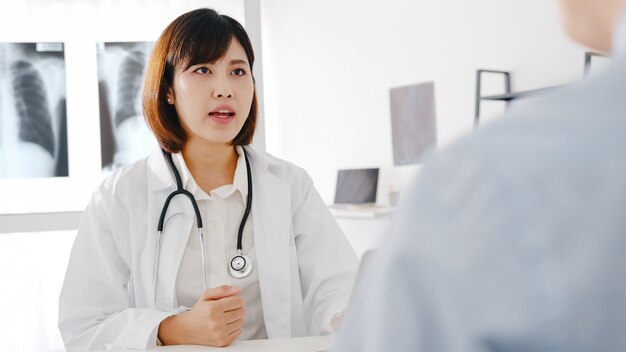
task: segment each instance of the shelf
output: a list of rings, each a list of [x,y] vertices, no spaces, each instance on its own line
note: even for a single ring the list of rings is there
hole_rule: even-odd
[[[526,91],[518,92],[513,92],[499,95],[483,96],[479,97],[480,100],[501,101],[509,101],[521,98],[529,97],[546,93],[552,90],[563,87],[565,86],[563,85],[557,86],[538,89]]]
[[[511,92],[511,73],[508,71],[484,69],[478,69],[476,73],[475,109],[474,118],[474,127],[477,128],[480,120],[481,102],[484,101],[504,101],[508,107],[510,102],[519,98],[525,98],[534,96],[544,94],[554,89],[564,87],[565,85],[556,86],[532,90],[520,92]],[[501,75],[504,80],[504,94],[483,96],[481,95],[482,75],[484,74],[496,74]],[[601,57],[606,56],[601,53],[587,52],[585,54],[584,75],[586,76],[589,72],[591,65],[592,57]]]

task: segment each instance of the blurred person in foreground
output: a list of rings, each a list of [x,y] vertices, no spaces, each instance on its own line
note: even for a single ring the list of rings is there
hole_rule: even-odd
[[[603,73],[545,96],[460,141],[435,157],[423,171],[390,229],[393,236],[368,265],[365,275],[357,286],[336,346],[337,351],[626,351],[626,161],[626,0],[561,0],[565,27],[574,40],[595,50],[612,53],[611,66]]]

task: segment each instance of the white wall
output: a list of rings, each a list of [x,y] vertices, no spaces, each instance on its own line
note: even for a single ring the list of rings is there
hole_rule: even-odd
[[[388,0],[384,1],[342,0],[295,1],[291,0],[262,0],[266,112],[266,144],[269,152],[302,166],[310,173],[325,200],[330,203],[334,195],[336,168],[382,166],[384,171],[379,198],[384,204],[390,181],[395,187],[406,188],[417,167],[392,167],[391,135],[389,111],[389,88],[431,80],[435,80],[439,146],[444,145],[471,131],[473,123],[476,68],[512,70],[514,90],[532,89],[569,82],[581,78],[583,63],[583,50],[570,42],[561,27],[557,1],[535,0],[518,1],[510,0]],[[503,110],[499,103],[482,104],[486,116]]]
[[[0,334],[2,351],[37,352],[58,352],[65,351],[58,327],[58,301],[72,245],[77,231],[46,231],[40,232],[0,234],[0,288],[2,292],[2,300],[0,300]]]

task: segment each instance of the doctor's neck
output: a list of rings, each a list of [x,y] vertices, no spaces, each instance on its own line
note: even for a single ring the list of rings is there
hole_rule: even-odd
[[[238,156],[234,146],[228,144],[206,143],[206,141],[199,142],[190,139],[184,146],[181,152],[188,168],[197,184],[207,192],[218,187],[228,184],[232,184],[237,164]]]

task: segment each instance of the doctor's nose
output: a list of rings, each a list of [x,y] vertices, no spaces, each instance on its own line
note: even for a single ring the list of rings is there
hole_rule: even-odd
[[[232,90],[226,82],[222,82],[216,87],[215,88],[213,92],[213,97],[216,98],[232,98],[233,96],[233,92]]]
[[[214,94],[214,97],[217,98],[232,98],[232,93],[225,94],[225,93],[218,91],[217,90]]]

